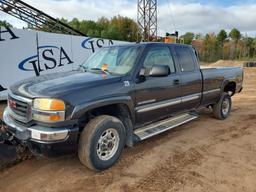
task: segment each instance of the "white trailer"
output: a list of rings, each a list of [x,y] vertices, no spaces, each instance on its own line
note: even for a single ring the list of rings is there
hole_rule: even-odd
[[[3,100],[7,98],[7,90],[12,84],[23,79],[44,74],[59,72],[70,71],[78,68],[78,66],[84,62],[93,52],[102,47],[114,44],[126,43],[121,41],[115,41],[104,39],[93,38],[69,35],[58,34],[28,30],[16,29],[14,28],[0,27],[0,100]]]

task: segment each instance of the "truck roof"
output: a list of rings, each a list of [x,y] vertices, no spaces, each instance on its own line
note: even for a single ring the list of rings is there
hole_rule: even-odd
[[[172,43],[156,42],[140,42],[138,43],[129,43],[119,44],[107,46],[107,47],[126,46],[128,47],[133,46],[143,46],[158,45],[166,45],[174,47],[180,46],[178,47],[191,47],[189,48],[193,47],[191,45],[183,44]]]

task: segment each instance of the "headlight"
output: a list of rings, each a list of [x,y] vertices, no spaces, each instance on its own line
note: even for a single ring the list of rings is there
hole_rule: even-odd
[[[51,110],[56,111],[65,110],[65,103],[61,100],[55,99],[51,99],[41,98],[39,99],[35,99],[34,102],[33,106],[35,109],[44,110]]]
[[[35,99],[33,102],[32,117],[33,119],[38,121],[50,123],[51,122],[57,122],[65,120],[65,104],[62,100],[56,99],[38,98],[40,99]]]

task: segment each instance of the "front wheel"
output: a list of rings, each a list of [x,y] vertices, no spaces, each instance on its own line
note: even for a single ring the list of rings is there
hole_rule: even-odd
[[[232,102],[231,97],[228,93],[224,92],[221,96],[219,101],[217,102],[219,103],[214,104],[213,107],[213,114],[215,118],[222,120],[226,119],[229,115],[231,110]]]
[[[99,171],[104,170],[110,167],[116,163],[119,158],[124,147],[125,141],[125,128],[122,122],[118,118],[110,116],[105,115],[101,115],[91,120],[85,127],[81,134],[79,142],[78,155],[80,160],[82,164],[93,170]]]

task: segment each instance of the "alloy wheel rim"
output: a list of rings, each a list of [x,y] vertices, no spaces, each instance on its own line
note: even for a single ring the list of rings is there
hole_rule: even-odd
[[[120,140],[119,136],[118,131],[112,128],[108,128],[110,129],[105,130],[101,135],[98,141],[97,146],[97,154],[100,160],[106,161],[112,158],[115,154],[117,152]]]
[[[222,107],[222,112],[224,116],[225,114],[225,116],[229,113],[230,103],[228,98],[226,98],[223,100]]]

